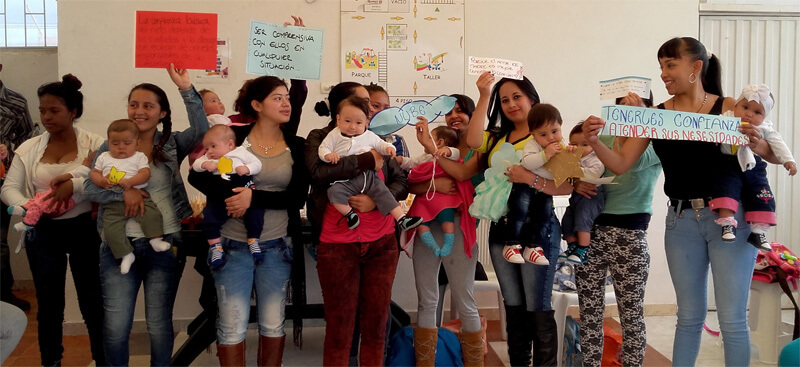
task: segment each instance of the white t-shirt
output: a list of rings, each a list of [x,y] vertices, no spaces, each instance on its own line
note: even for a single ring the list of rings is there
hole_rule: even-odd
[[[137,151],[133,156],[123,159],[118,159],[111,156],[109,152],[103,152],[96,160],[95,168],[101,171],[104,177],[110,174],[113,168],[120,176],[116,176],[116,182],[124,178],[130,178],[137,174],[143,168],[149,168],[148,159],[144,153]],[[147,186],[147,182],[133,187],[140,189]]]
[[[330,153],[336,153],[342,157],[360,154],[374,149],[382,154],[387,155],[389,148],[395,148],[392,144],[386,142],[373,132],[366,130],[363,134],[353,137],[349,137],[342,135],[341,131],[337,126],[329,133],[322,142],[319,148],[319,158],[326,162],[330,162],[323,157]]]
[[[227,174],[236,174],[235,168],[239,166],[247,166],[250,171],[249,175],[254,176],[260,172],[262,168],[262,163],[255,155],[249,152],[246,148],[240,146],[223,155],[223,157],[230,159],[232,163],[229,172],[220,172],[218,164],[220,160],[209,159],[206,154],[196,159],[192,166],[193,170],[200,172],[206,171],[202,167],[203,162],[212,161],[215,165],[215,169],[211,172],[216,175]]]

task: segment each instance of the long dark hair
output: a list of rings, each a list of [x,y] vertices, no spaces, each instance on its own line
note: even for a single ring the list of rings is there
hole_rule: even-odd
[[[665,58],[680,58],[685,56],[694,61],[700,60],[703,64],[699,77],[702,82],[704,90],[709,93],[724,97],[721,84],[721,65],[718,58],[714,55],[709,55],[704,45],[696,39],[691,37],[676,37],[665,42],[659,49],[657,55],[658,59]]]
[[[273,76],[262,76],[250,81],[246,81],[243,86],[244,91],[240,95],[236,102],[239,112],[255,120],[258,119],[258,112],[252,107],[252,101],[262,102],[268,96],[277,88],[281,86],[287,87],[286,83],[283,80]]]
[[[82,83],[78,78],[71,74],[67,74],[62,77],[62,82],[54,82],[45,84],[39,87],[37,93],[39,99],[45,95],[51,95],[62,99],[69,111],[76,111],[75,119],[82,117],[83,107],[83,94],[78,90],[82,87]]]
[[[171,109],[167,96],[163,89],[151,83],[142,83],[132,88],[128,97],[129,102],[133,92],[137,90],[144,90],[149,91],[155,94],[159,105],[162,111],[166,112],[164,117],[159,120],[162,125],[162,134],[158,142],[154,147],[152,153],[153,161],[157,166],[157,162],[166,162],[171,159],[163,153],[163,148],[169,139],[172,132]]]
[[[338,109],[339,103],[343,100],[354,94],[354,90],[359,87],[363,87],[362,84],[355,82],[341,82],[332,88],[327,99],[327,103],[324,101],[320,101],[315,104],[315,110],[319,116],[331,116],[332,118],[328,125],[330,127],[335,127],[335,114]]]

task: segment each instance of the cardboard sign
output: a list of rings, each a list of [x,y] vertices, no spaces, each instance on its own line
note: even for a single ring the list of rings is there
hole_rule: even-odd
[[[496,58],[485,58],[469,56],[468,71],[470,75],[479,75],[486,71],[493,73],[495,76],[503,78],[504,77],[519,80],[523,80],[523,66],[521,62]]]
[[[650,93],[651,79],[642,77],[630,76],[601,81],[600,82],[600,100],[610,100],[626,96],[631,92],[635,93],[643,98],[650,98]]]
[[[267,75],[292,79],[320,80],[321,70],[324,31],[320,29],[279,25],[251,20],[250,33],[248,41],[246,68],[247,73],[257,75]]]
[[[656,139],[698,141],[720,143],[735,145],[747,145],[748,141],[745,135],[737,131],[741,122],[741,118],[669,110],[619,105],[602,106],[602,118],[607,122],[600,134],[607,135]]]
[[[215,69],[217,62],[217,14],[172,12],[136,11],[135,47],[135,68],[167,68],[170,63],[174,63],[176,68],[189,69]]]

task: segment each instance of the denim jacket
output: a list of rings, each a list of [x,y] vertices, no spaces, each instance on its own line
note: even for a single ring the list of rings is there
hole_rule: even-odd
[[[180,171],[180,164],[197,142],[201,141],[205,133],[209,128],[208,121],[204,112],[202,98],[193,86],[188,90],[180,92],[187,110],[190,127],[183,131],[173,132],[163,148],[163,152],[170,160],[166,162],[158,162],[164,164],[172,173],[172,199],[176,217],[181,220],[188,217],[193,213],[191,209]],[[108,190],[95,185],[91,180],[84,180],[84,194],[89,200],[102,204],[125,200],[121,189],[118,185]],[[104,152],[109,150],[107,140],[99,147],[92,168],[96,163],[96,159]],[[102,234],[102,205],[98,217],[98,232]],[[154,145],[161,138],[162,132],[157,130],[154,137]]]

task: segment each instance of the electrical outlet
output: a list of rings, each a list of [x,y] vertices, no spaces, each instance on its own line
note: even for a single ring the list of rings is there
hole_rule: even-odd
[[[324,83],[320,83],[320,92],[324,94],[328,94],[335,85],[335,84]]]

